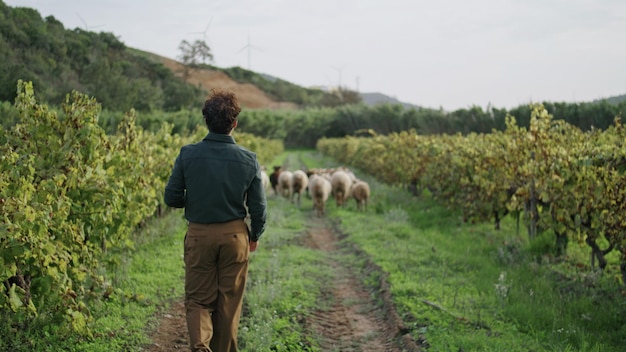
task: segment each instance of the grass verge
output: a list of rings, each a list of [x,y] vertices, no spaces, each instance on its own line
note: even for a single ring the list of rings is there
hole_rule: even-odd
[[[182,296],[184,275],[182,254],[183,250],[184,222],[180,212],[170,212],[162,218],[152,220],[146,227],[137,233],[134,252],[125,257],[116,272],[107,274],[112,279],[105,283],[108,287],[108,298],[89,303],[92,318],[88,323],[92,336],[70,336],[51,333],[54,322],[47,321],[44,317],[32,324],[28,330],[2,337],[2,344],[10,344],[12,352],[28,351],[67,352],[83,352],[139,351],[144,344],[149,343],[148,332],[157,322],[155,317],[158,310],[166,308],[171,300]]]

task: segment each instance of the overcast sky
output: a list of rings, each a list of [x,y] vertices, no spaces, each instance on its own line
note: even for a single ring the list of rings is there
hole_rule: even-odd
[[[302,86],[342,86],[362,92],[379,92],[416,105],[452,110],[474,106],[508,108],[535,101],[587,101],[626,93],[626,0],[308,0],[99,0],[4,0],[6,5],[35,8],[44,18],[51,14],[69,29],[78,27],[113,33],[128,46],[176,59],[180,42],[206,38],[214,56],[214,65],[223,68],[238,66],[274,76]]]

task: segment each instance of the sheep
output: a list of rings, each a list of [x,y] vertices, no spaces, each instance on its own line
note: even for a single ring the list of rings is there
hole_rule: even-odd
[[[281,171],[279,175],[278,174],[277,194],[281,195],[287,199],[291,199],[291,195],[293,190],[292,177],[293,173],[289,171],[285,170],[286,171]]]
[[[307,175],[304,171],[300,170],[295,170],[292,175],[292,184],[291,201],[293,202],[296,196],[296,203],[298,207],[300,206],[301,196],[303,191],[307,189],[309,179]]]
[[[332,189],[331,183],[327,177],[320,175],[316,174],[312,174],[309,179],[308,187],[309,193],[313,200],[313,206],[316,211],[317,216],[320,217],[325,214],[325,204],[329,197]]]
[[[363,211],[367,210],[367,206],[370,195],[370,188],[367,182],[361,180],[357,180],[351,187],[351,196],[355,199],[358,212],[359,211]]]
[[[275,195],[279,194],[278,193],[277,189],[278,181],[279,176],[282,170],[282,166],[274,166],[273,169],[274,169],[273,173],[269,176],[271,187],[273,190]]]
[[[348,174],[353,183],[357,181],[356,175],[352,171],[347,168],[343,166],[337,168],[332,172],[341,171],[342,171]]]
[[[342,170],[339,170],[334,172],[331,176],[332,193],[335,199],[337,207],[342,207],[344,203],[347,199],[349,197],[350,191],[353,181],[351,177],[347,172]]]
[[[309,179],[314,175],[325,175],[330,181],[330,176],[329,176],[331,172],[330,169],[324,168],[310,168],[312,169],[307,169],[306,174]],[[305,187],[307,197],[311,199],[309,191],[310,193],[309,187]]]
[[[264,190],[266,194],[268,193],[270,188],[271,188],[271,182],[269,177],[266,171],[265,167],[262,167],[261,173],[262,181],[262,185]]]

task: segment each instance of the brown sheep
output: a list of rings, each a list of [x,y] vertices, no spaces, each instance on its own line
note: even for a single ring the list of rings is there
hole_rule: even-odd
[[[357,180],[352,186],[351,190],[351,194],[353,198],[354,198],[356,202],[357,210],[362,211],[367,210],[367,206],[370,195],[370,188],[367,182],[361,180]]]
[[[271,186],[274,192],[274,194],[278,195],[277,187],[278,185],[278,179],[280,174],[282,170],[282,166],[274,166],[273,169],[274,169],[273,174],[269,175]]]
[[[307,175],[304,171],[300,170],[295,170],[292,175],[292,184],[291,201],[293,202],[296,196],[296,203],[299,208],[302,192],[306,190],[308,185],[309,179]]]

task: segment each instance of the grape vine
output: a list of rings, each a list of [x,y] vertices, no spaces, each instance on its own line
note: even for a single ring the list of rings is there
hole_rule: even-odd
[[[405,186],[410,185],[418,190],[428,190],[432,196],[451,208],[460,210],[466,221],[476,222],[493,221],[497,229],[502,218],[508,214],[522,216],[530,237],[534,237],[540,231],[554,231],[558,256],[564,254],[570,240],[587,244],[591,250],[591,265],[603,268],[607,265],[605,255],[614,250],[620,251],[622,280],[626,284],[626,200],[626,130],[618,117],[610,128],[585,132],[561,120],[555,120],[542,105],[533,105],[528,129],[518,126],[513,116],[507,116],[506,130],[482,134],[454,135],[418,135],[414,130],[385,136],[333,138],[319,139],[317,149],[327,155],[366,171],[388,183]]]
[[[111,296],[105,272],[119,263],[119,254],[133,248],[133,233],[145,220],[158,214],[162,208],[162,193],[176,155],[182,145],[200,140],[207,132],[199,128],[195,135],[183,137],[171,134],[172,126],[165,123],[157,133],[147,133],[135,124],[137,114],[132,110],[128,112],[114,135],[107,135],[98,124],[100,106],[95,99],[75,91],[67,95],[59,113],[36,101],[32,83],[19,81],[15,106],[19,109],[20,121],[12,128],[0,131],[0,242],[3,249],[0,253],[0,277],[4,290],[0,297],[0,313],[19,328],[41,315],[58,316],[68,322],[66,329],[87,334],[90,316],[87,302],[91,299],[106,299]],[[282,151],[282,143],[244,134],[236,134],[238,143],[257,152],[261,161],[267,162]]]

